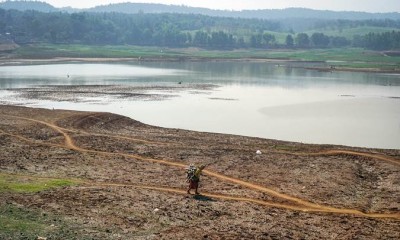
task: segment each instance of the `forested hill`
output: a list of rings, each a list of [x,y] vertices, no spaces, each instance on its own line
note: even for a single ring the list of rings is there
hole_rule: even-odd
[[[381,33],[368,31],[368,34],[360,35],[353,34],[349,37],[325,34],[321,32],[304,33],[281,32],[283,26],[278,22],[269,20],[214,17],[202,15],[169,13],[151,14],[99,13],[81,12],[75,13],[8,10],[0,9],[0,40],[8,42],[14,42],[20,45],[35,43],[49,43],[101,45],[133,45],[167,47],[193,47],[224,50],[229,50],[237,48],[319,48],[355,46],[379,50],[387,50],[400,49],[400,20],[372,20],[355,21],[345,20],[337,21],[327,20],[325,27],[330,29],[335,28],[342,29],[347,27],[368,26],[375,26],[386,31]]]
[[[58,11],[60,10],[47,3],[38,1],[6,1],[0,3],[0,8],[7,9],[5,10],[11,9],[20,10],[18,11],[33,10],[43,12],[47,12]]]
[[[354,20],[377,19],[392,19],[396,20],[400,19],[400,13],[371,13],[347,11],[329,11],[315,10],[303,8],[272,9],[256,10],[231,11],[223,10],[215,10],[203,8],[198,8],[183,6],[172,5],[154,4],[132,3],[121,3],[119,4],[114,4],[99,6],[90,9],[90,11],[101,12],[110,12],[133,13],[143,12],[144,13],[182,13],[199,14],[220,17],[258,18],[263,19],[285,19],[289,18],[312,19],[337,19]]]
[[[343,11],[326,11],[301,8],[275,9],[253,10],[234,11],[222,10],[215,10],[204,8],[198,8],[185,6],[157,4],[135,3],[124,3],[104,5],[88,9],[80,9],[64,8],[58,9],[46,3],[38,1],[6,1],[0,3],[0,8],[7,9],[14,9],[22,11],[27,10],[33,10],[46,12],[57,11],[61,11],[74,12],[78,11],[99,12],[105,12],[134,13],[170,13],[199,14],[220,17],[249,18],[272,19],[318,19],[331,20],[335,19],[354,20],[377,19],[385,19],[400,20],[400,13],[374,13]]]

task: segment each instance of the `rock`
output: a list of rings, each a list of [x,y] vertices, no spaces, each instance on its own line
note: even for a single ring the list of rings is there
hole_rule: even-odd
[[[46,239],[48,238],[39,236],[35,239],[38,240],[48,240]]]
[[[257,155],[261,155],[263,153],[259,150],[257,150],[256,153]]]

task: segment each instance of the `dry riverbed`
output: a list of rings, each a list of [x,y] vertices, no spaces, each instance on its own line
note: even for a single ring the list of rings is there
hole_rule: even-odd
[[[0,239],[31,239],[40,236],[52,239],[283,239],[400,239],[400,151],[355,148],[325,145],[312,145],[256,138],[153,127],[116,114],[41,109],[0,105]],[[209,164],[202,177],[200,191],[202,195],[197,196],[186,194],[185,166],[192,164]],[[263,154],[255,154],[258,149]]]

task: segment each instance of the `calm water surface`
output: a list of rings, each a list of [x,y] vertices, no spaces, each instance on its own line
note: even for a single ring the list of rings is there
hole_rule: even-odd
[[[208,63],[170,63],[68,64],[41,65],[27,66],[0,66],[0,101],[4,103],[21,103],[29,106],[94,111],[105,111],[125,115],[145,123],[159,126],[211,132],[227,133],[309,143],[338,144],[352,146],[400,149],[400,75],[363,73],[332,72],[317,72],[291,66],[261,63],[206,62]],[[41,101],[20,98],[10,89],[36,87],[40,88],[44,85],[82,85],[177,86],[180,81],[183,87],[186,84],[214,84],[220,86],[210,90],[190,90],[162,93],[179,96],[160,101],[148,101],[91,97],[84,102]]]

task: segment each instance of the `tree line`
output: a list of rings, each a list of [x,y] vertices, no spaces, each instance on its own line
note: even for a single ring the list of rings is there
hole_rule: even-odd
[[[256,19],[246,19],[215,17],[201,15],[179,14],[145,14],[141,13],[135,14],[107,13],[70,13],[56,12],[46,13],[34,11],[28,11],[6,10],[0,9],[0,34],[11,37],[17,44],[22,44],[42,42],[49,43],[73,43],[105,45],[103,44],[116,45],[127,44],[132,45],[173,47],[197,47],[213,49],[258,48],[321,48],[355,46],[378,50],[399,49],[399,38],[400,32],[376,33],[371,33],[364,36],[356,36],[350,40],[343,37],[331,36],[316,32],[310,35],[304,33],[288,34],[284,43],[279,43],[271,32],[280,30],[279,22]]]

